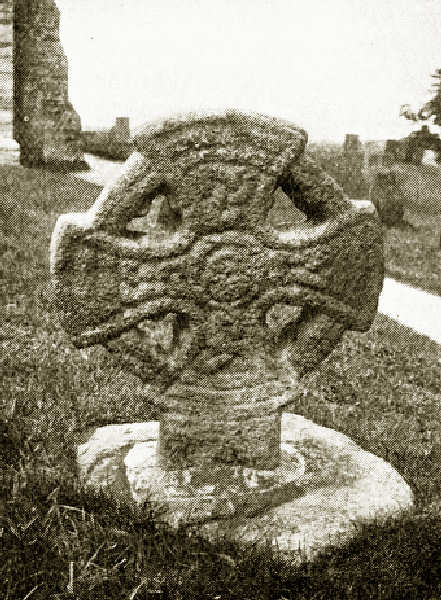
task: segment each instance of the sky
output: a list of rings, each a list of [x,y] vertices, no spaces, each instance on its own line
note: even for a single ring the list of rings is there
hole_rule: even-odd
[[[311,141],[343,141],[345,133],[357,133],[363,140],[405,137],[416,126],[399,115],[401,104],[408,104],[417,109],[431,97],[432,73],[441,66],[441,0],[55,0],[61,12],[60,36],[69,61],[69,95],[85,126],[111,126],[116,116],[130,116],[132,127],[173,113],[230,107],[282,117],[307,129]]]

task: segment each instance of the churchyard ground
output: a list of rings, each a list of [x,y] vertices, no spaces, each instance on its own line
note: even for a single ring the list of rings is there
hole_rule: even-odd
[[[304,379],[304,394],[292,405],[292,411],[351,436],[360,446],[390,462],[413,488],[416,507],[397,520],[381,524],[358,524],[358,535],[345,547],[324,552],[312,563],[297,563],[287,568],[274,549],[258,550],[221,541],[211,544],[181,530],[173,531],[161,523],[160,508],[148,505],[135,509],[105,496],[81,490],[75,478],[73,434],[90,426],[155,419],[154,409],[138,380],[127,375],[113,358],[98,347],[85,351],[74,349],[60,329],[51,310],[48,263],[50,235],[58,214],[88,209],[101,188],[69,176],[13,167],[0,167],[1,326],[0,331],[1,397],[0,596],[8,600],[28,597],[33,599],[176,598],[269,598],[435,598],[441,595],[441,523],[438,515],[441,504],[441,426],[439,416],[441,392],[441,347],[379,314],[369,333],[346,333],[344,341],[316,372]]]
[[[441,228],[441,168],[424,164],[420,166],[405,164],[400,164],[393,167],[398,171],[398,180],[405,210],[403,223],[396,226],[385,228],[385,263],[386,275],[433,293],[441,295],[441,246],[440,242]]]
[[[385,249],[385,275],[436,294],[441,294],[441,249],[440,245],[441,225],[441,168],[437,166],[398,163],[391,166],[398,176],[399,193],[405,209],[403,222],[394,226],[384,227]],[[345,164],[342,152],[325,146],[315,145],[310,154],[321,163],[323,168],[335,178],[351,198],[363,199],[369,197],[369,188],[379,170],[386,169],[381,165],[372,166],[367,170],[357,169],[353,171],[350,164]]]

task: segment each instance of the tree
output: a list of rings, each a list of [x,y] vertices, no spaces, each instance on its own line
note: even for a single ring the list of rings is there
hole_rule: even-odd
[[[415,122],[422,121],[426,121],[434,117],[433,123],[436,125],[441,125],[441,68],[438,68],[431,77],[436,80],[435,81],[432,86],[434,89],[434,95],[432,99],[421,107],[417,112],[413,111],[409,104],[402,105],[400,111],[400,116],[403,116],[407,119]]]
[[[427,109],[431,117],[434,116],[434,125],[441,125],[441,68],[438,68],[432,76],[432,78],[436,80],[433,84],[435,94],[431,100],[427,104]]]

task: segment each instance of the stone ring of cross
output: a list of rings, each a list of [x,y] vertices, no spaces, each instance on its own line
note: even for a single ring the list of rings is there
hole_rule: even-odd
[[[152,467],[151,483],[186,518],[202,519],[254,511],[288,494],[302,469],[301,457],[280,440],[281,410],[295,401],[300,378],[326,358],[347,329],[367,330],[375,314],[383,277],[381,233],[371,204],[351,202],[332,178],[303,154],[308,135],[292,123],[269,117],[230,112],[183,116],[152,124],[136,137],[136,151],[129,159],[121,176],[104,190],[88,212],[61,216],[53,234],[51,263],[56,302],[62,324],[78,347],[100,343],[119,355],[130,370],[154,387],[161,411],[158,458]]]

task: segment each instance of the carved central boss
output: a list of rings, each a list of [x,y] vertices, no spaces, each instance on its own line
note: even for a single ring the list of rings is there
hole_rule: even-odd
[[[333,180],[302,155],[307,133],[290,123],[262,116],[227,113],[176,118],[148,127],[136,140],[137,150],[128,161],[121,177],[103,191],[88,213],[61,216],[52,239],[52,270],[61,322],[79,347],[99,343],[120,354],[129,369],[154,387],[163,415],[160,424],[160,470],[174,476],[174,485],[168,484],[168,496],[211,497],[245,499],[250,485],[263,491],[291,480],[280,442],[280,409],[294,400],[298,379],[326,357],[347,329],[367,330],[373,320],[382,283],[382,246],[376,214],[369,208],[356,208]]]

